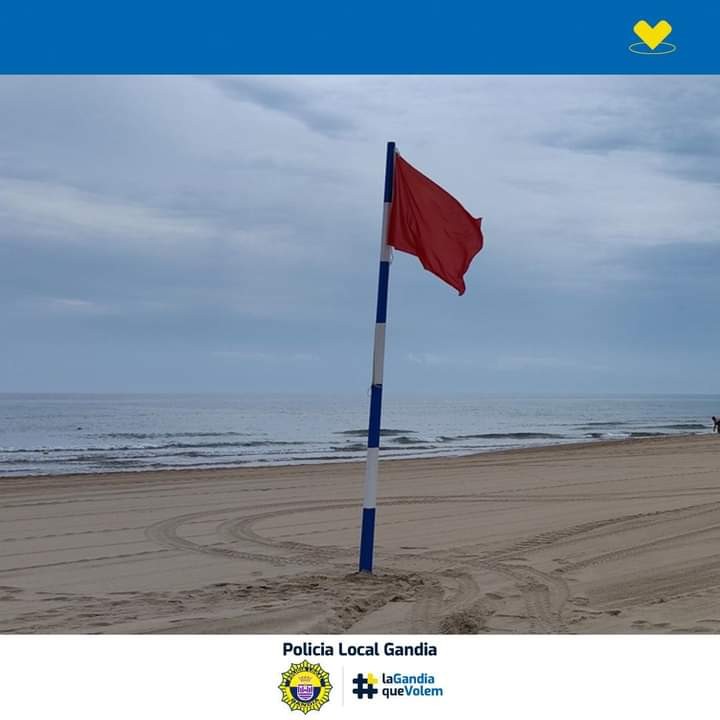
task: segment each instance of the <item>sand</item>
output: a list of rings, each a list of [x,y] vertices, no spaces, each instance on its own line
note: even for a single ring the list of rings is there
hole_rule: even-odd
[[[376,571],[372,576],[355,574],[363,478],[362,463],[258,469],[152,472],[36,478],[0,479],[0,632],[7,633],[627,633],[720,632],[720,436],[706,435],[520,450],[466,457],[382,462],[379,492]]]

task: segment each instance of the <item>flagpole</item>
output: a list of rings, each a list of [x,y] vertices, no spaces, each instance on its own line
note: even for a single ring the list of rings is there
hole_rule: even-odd
[[[385,336],[391,251],[387,243],[391,204],[393,197],[393,179],[395,159],[395,142],[387,142],[384,199],[381,240],[376,316],[374,339],[371,394],[369,417],[368,440],[360,546],[359,568],[360,572],[372,572],[380,440],[382,393],[385,347]]]

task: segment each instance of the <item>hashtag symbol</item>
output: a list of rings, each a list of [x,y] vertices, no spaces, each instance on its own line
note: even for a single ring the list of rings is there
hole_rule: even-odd
[[[374,687],[373,683],[369,682],[369,678],[365,678],[360,672],[358,675],[351,681],[357,686],[351,691],[360,699],[366,697],[369,699],[373,699],[374,695],[379,691]]]

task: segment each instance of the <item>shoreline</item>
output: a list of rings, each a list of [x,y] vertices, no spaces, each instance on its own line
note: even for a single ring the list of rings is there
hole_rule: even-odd
[[[0,484],[10,480],[24,480],[56,478],[64,479],[100,476],[176,473],[188,474],[195,473],[226,473],[230,471],[253,471],[300,467],[304,468],[331,465],[364,465],[365,457],[348,459],[326,459],[314,461],[285,463],[279,462],[235,465],[153,468],[91,470],[86,472],[66,473],[45,473],[18,475],[0,475]],[[390,457],[383,457],[381,445],[380,463],[421,461],[429,462],[540,451],[561,448],[581,448],[611,445],[683,439],[698,437],[702,438],[716,434],[709,430],[705,432],[677,433],[643,437],[597,438],[587,438],[527,446],[521,446],[470,451],[461,453],[424,455],[409,455]]]
[[[175,470],[14,478],[0,482],[0,633],[271,633],[275,634],[590,633],[720,633],[720,448],[716,437],[687,435],[523,448],[451,458],[388,460],[382,463],[378,494],[374,574],[357,573],[364,472],[363,462],[219,470]]]

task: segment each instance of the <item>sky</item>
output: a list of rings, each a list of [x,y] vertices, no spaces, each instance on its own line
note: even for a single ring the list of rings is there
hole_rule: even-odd
[[[396,253],[391,267],[385,385],[394,391],[415,394],[718,393],[720,258],[720,77],[679,76],[297,77],[4,77],[0,77],[0,392],[362,392],[369,386],[386,141],[395,140],[403,157],[448,190],[475,216],[482,216],[485,245],[466,275],[467,293],[461,297],[407,254]]]

